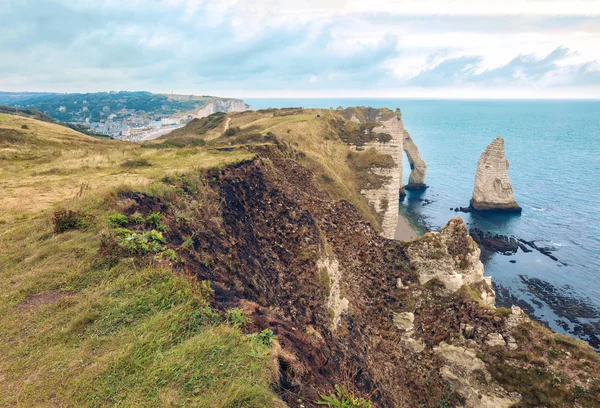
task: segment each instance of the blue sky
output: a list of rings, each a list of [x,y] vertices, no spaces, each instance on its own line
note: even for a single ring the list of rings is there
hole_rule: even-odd
[[[506,0],[502,1],[446,0],[405,0],[401,1],[359,0],[255,0],[131,0],[89,0],[83,1],[1,0],[0,13],[0,90],[78,92],[122,90],[208,94],[237,97],[333,96],[478,98],[600,98],[600,0]]]

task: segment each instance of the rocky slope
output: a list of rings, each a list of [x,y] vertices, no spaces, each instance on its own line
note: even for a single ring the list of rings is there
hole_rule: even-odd
[[[354,393],[368,396],[375,406],[390,407],[438,406],[497,407],[544,405],[567,406],[575,400],[583,406],[597,404],[598,380],[598,360],[592,350],[579,344],[573,349],[567,341],[534,324],[517,308],[507,310],[493,308],[494,295],[479,259],[479,251],[459,217],[450,221],[440,233],[432,233],[413,243],[402,243],[381,237],[348,202],[330,200],[326,192],[317,187],[310,172],[275,151],[260,149],[258,159],[205,174],[213,191],[221,198],[222,233],[192,225],[180,225],[166,208],[169,241],[176,245],[192,234],[194,248],[180,252],[187,271],[201,280],[209,280],[215,292],[215,307],[242,307],[252,322],[252,330],[272,329],[285,353],[278,356],[279,372],[278,392],[289,406],[312,406],[320,393],[342,383]],[[150,211],[147,198],[140,197],[127,213]],[[586,387],[588,395],[574,397],[577,387]],[[540,379],[533,383],[514,382],[531,376]],[[553,378],[560,378],[560,385],[552,385]]]
[[[471,201],[471,208],[478,211],[491,211],[522,212],[515,200],[512,185],[508,176],[508,170],[509,164],[504,153],[504,140],[498,136],[488,145],[480,157],[477,168],[475,179],[473,194]]]

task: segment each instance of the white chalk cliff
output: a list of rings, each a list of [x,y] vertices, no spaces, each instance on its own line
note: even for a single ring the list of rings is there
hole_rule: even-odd
[[[441,281],[449,292],[456,292],[465,284],[472,285],[478,292],[482,300],[489,305],[495,305],[495,294],[491,285],[491,277],[484,277],[484,267],[480,259],[480,248],[470,236],[463,221],[460,217],[456,217],[447,222],[440,232],[429,232],[409,246],[406,252],[411,264],[418,274],[420,283],[424,284],[433,279]]]
[[[411,168],[411,172],[409,178],[409,183],[403,187],[407,190],[423,190],[428,187],[425,185],[426,167],[424,160],[420,156],[418,148],[410,136],[408,131],[404,130],[403,137],[403,149],[408,159]]]
[[[505,157],[504,144],[504,140],[500,137],[496,137],[486,148],[479,158],[475,179],[473,194],[471,201],[471,208],[480,211],[497,211],[520,212],[521,208],[515,201],[512,185],[508,176],[508,169],[509,165],[508,161]]]
[[[243,112],[251,108],[242,100],[236,99],[216,99],[199,109],[195,116],[199,118],[206,117],[217,112]]]
[[[390,118],[384,121],[382,117],[375,118],[380,125],[374,128],[372,132],[390,134],[391,140],[385,143],[379,142],[370,142],[365,144],[364,149],[373,148],[381,153],[390,155],[397,166],[391,167],[376,167],[372,169],[373,173],[386,178],[381,188],[370,190],[362,190],[361,192],[373,206],[377,212],[381,215],[381,221],[382,235],[393,240],[398,221],[399,213],[399,193],[403,192],[402,175],[402,165],[403,137],[404,127],[403,123],[398,115],[394,115]],[[351,121],[360,122],[356,117],[352,117]]]

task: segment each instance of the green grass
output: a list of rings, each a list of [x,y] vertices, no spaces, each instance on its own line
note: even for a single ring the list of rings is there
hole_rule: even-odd
[[[275,405],[278,401],[270,387],[272,374],[271,348],[256,337],[241,333],[244,317],[237,314],[229,319],[209,306],[210,287],[171,269],[178,261],[176,252],[160,242],[161,252],[142,255],[123,249],[116,258],[102,256],[99,251],[103,240],[116,239],[119,231],[131,228],[139,235],[152,233],[152,229],[164,229],[160,214],[126,217],[118,203],[118,194],[133,189],[122,184],[125,179],[136,185],[135,190],[155,195],[189,218],[187,207],[176,191],[183,169],[197,176],[202,168],[224,166],[253,156],[244,152],[212,152],[198,148],[140,149],[138,145],[95,140],[56,125],[10,116],[2,124],[18,130],[26,122],[33,137],[21,145],[0,145],[0,163],[4,163],[0,176],[3,199],[0,208],[0,319],[0,406],[161,406],[262,407]],[[198,192],[203,214],[216,210],[199,186],[187,184]],[[121,167],[127,160],[149,160],[153,166]]]
[[[41,215],[1,232],[0,240],[3,250],[0,256],[0,285],[4,288],[0,296],[0,406],[19,404],[23,406],[56,405],[89,406],[122,405],[126,406],[187,405],[218,407],[262,407],[272,405],[275,397],[270,390],[270,348],[243,333],[236,327],[240,316],[233,326],[208,306],[209,291],[202,285],[165,267],[141,266],[131,258],[123,258],[114,266],[105,264],[97,256],[101,238],[106,228],[111,205],[105,199],[95,198],[78,204],[81,210],[92,215],[95,222],[85,229],[55,234],[49,214]]]

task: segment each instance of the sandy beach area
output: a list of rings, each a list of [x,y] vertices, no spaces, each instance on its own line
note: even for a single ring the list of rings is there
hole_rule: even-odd
[[[403,215],[399,215],[398,219],[398,223],[394,235],[394,239],[402,241],[411,241],[419,237],[418,236],[407,219]]]

